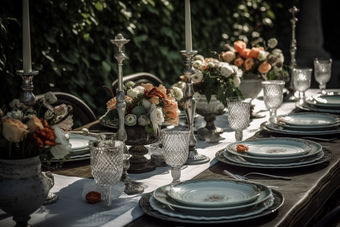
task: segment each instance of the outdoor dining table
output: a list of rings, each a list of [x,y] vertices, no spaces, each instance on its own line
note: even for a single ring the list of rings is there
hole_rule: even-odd
[[[223,170],[243,175],[252,171],[291,177],[291,181],[255,176],[249,176],[250,180],[272,187],[283,195],[284,203],[278,210],[268,215],[240,222],[227,223],[228,226],[263,226],[267,227],[280,226],[310,226],[323,216],[327,210],[334,208],[340,200],[339,186],[340,179],[340,134],[320,136],[324,138],[339,138],[333,142],[323,142],[317,141],[332,153],[330,160],[320,164],[298,168],[272,169],[261,169],[246,167],[241,167],[221,162],[215,158],[215,154],[232,142],[235,142],[234,131],[229,127],[227,114],[217,117],[215,124],[223,128],[222,140],[217,143],[209,143],[202,141],[198,141],[196,148],[201,153],[209,157],[211,161],[207,163],[198,165],[188,165],[182,172],[181,180],[200,179],[228,179]],[[93,204],[86,203],[81,198],[84,183],[92,181],[90,159],[85,160],[65,162],[62,167],[52,171],[55,178],[55,186],[50,190],[59,196],[59,200],[53,204],[43,206],[31,215],[30,223],[43,227],[64,226],[126,226],[130,227],[155,226],[198,226],[194,223],[183,223],[164,220],[146,215],[138,205],[140,198],[144,195],[124,195],[113,201],[113,209],[108,211],[102,210],[101,203]],[[169,172],[169,167],[157,167],[154,171],[137,174],[128,174],[132,181],[145,187],[144,193],[149,193],[161,186],[171,183],[171,176]],[[243,139],[267,138],[271,136],[280,137],[301,137],[294,135],[286,135],[268,132],[260,127],[269,118],[269,114],[264,105],[261,94],[253,102],[256,111],[260,111],[267,116],[263,118],[252,119],[249,127],[245,129]],[[300,111],[295,106],[295,102],[285,101],[278,110],[278,114],[285,114],[295,111]],[[14,226],[14,222],[11,217],[0,210],[0,226]],[[84,127],[94,131],[105,130],[111,130],[101,125],[97,121],[81,127],[78,130]],[[316,95],[317,89],[310,89],[305,95]],[[225,224],[207,224],[199,226],[225,226]]]

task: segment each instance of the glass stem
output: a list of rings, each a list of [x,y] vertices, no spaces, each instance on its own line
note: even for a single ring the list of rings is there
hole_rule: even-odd
[[[241,141],[243,137],[243,131],[241,130],[237,130],[236,129],[235,134],[236,141]]]
[[[326,84],[319,84],[319,86],[321,94],[325,94],[326,93],[325,88],[326,90]]]
[[[106,186],[108,187],[104,187],[104,201],[103,208],[106,210],[110,209],[112,207],[111,196],[111,186]]]
[[[277,114],[277,110],[275,109],[270,109],[270,117],[275,117]]]
[[[181,172],[181,167],[179,166],[175,167],[172,167],[171,172],[172,177],[173,179],[172,184],[175,184],[180,182]]]

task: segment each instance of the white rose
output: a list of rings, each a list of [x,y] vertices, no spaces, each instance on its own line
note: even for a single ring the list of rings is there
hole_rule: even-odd
[[[148,116],[144,115],[140,115],[138,119],[138,124],[141,126],[145,126],[150,124],[150,120]]]
[[[261,50],[259,53],[258,58],[260,61],[264,61],[266,59],[267,55],[265,51]]]
[[[50,104],[55,104],[53,103],[57,102],[57,97],[51,92],[47,92],[44,96],[47,103]]]
[[[230,65],[228,64],[223,64],[223,65],[220,69],[220,71],[222,75],[222,76],[227,77],[231,76],[234,72]]]
[[[155,134],[158,134],[159,132],[159,125],[162,125],[163,121],[164,123],[164,118],[162,109],[161,108],[157,108],[155,104],[152,104],[150,112],[150,119],[152,123]]]
[[[197,101],[199,100],[201,96],[198,92],[194,92],[193,98]]]
[[[278,43],[277,39],[276,38],[272,38],[268,40],[268,47],[272,49],[276,47]]]
[[[138,86],[133,89],[135,89],[140,93],[144,93],[145,88],[141,86]]]
[[[23,117],[23,112],[20,110],[17,110],[9,112],[8,111],[7,116],[8,116],[12,118],[17,119],[21,121]]]
[[[198,55],[194,56],[193,60],[196,61],[196,60],[200,60],[201,62],[204,61],[204,57],[201,55]]]
[[[202,61],[198,60],[197,60],[193,63],[193,67],[198,68],[200,68],[202,64]]]
[[[239,86],[241,82],[240,78],[239,77],[235,77],[233,78],[234,84],[237,88],[238,86],[239,88]]]
[[[127,96],[131,97],[132,99],[136,98],[139,93],[140,92],[136,89],[129,88],[131,89],[127,90]]]
[[[149,110],[151,107],[152,103],[146,99],[143,99],[142,102],[142,106],[147,110]]]
[[[244,72],[235,65],[230,65],[232,68],[237,78],[238,76],[238,78],[242,77],[243,73]]]
[[[203,73],[199,70],[195,70],[195,73],[193,77],[192,76],[192,81],[195,83],[200,83],[202,81],[203,77]]]
[[[56,125],[52,125],[51,127],[55,129],[54,130],[56,136],[56,140],[57,145],[51,148],[51,152],[54,157],[59,159],[64,157],[69,154],[71,150],[71,146],[65,135],[63,130]]]
[[[179,100],[183,98],[183,91],[181,89],[177,87],[173,87],[170,91],[171,96],[177,98],[175,99]]]

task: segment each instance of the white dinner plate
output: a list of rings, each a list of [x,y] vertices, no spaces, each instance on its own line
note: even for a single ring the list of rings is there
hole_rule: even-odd
[[[227,148],[236,152],[240,154],[247,154],[252,156],[267,157],[272,158],[285,157],[300,156],[305,154],[311,151],[311,144],[307,141],[302,139],[288,138],[262,138],[264,139],[249,140],[238,142],[231,143]],[[237,145],[241,144],[248,147],[248,151],[241,152],[237,152]]]
[[[226,150],[225,150],[224,154],[223,152],[224,157],[228,159],[230,161],[241,164],[246,164],[250,166],[254,166],[273,167],[283,167],[298,166],[307,164],[315,162],[323,158],[324,154],[322,151],[317,153],[316,155],[307,157],[293,163],[281,164],[270,164],[255,162],[250,161],[249,158],[247,161],[246,159],[242,157],[231,153]]]
[[[167,206],[157,201],[154,197],[155,196],[151,196],[149,202],[150,202],[150,206],[155,210],[165,215],[178,218],[196,220],[212,220],[210,221],[219,220],[227,220],[231,219],[242,218],[252,216],[258,214],[262,212],[274,204],[274,199],[273,195],[269,195],[271,196],[266,200],[264,202],[260,203],[256,206],[255,206],[248,210],[238,212],[232,215],[228,215],[225,213],[221,214],[223,215],[213,216],[205,216],[205,212],[201,215],[196,215],[192,214],[184,213],[179,210],[176,209],[172,210]]]
[[[185,206],[198,207],[205,207],[209,208],[214,207],[225,207],[236,206],[245,204],[250,203],[254,201],[259,197],[260,193],[259,189],[256,185],[246,182],[232,181],[210,180],[193,180],[180,183],[171,187],[169,191],[168,195],[177,202]]]
[[[157,188],[153,193],[154,198],[160,203],[171,207],[177,211],[191,215],[210,217],[227,216],[234,215],[248,210],[267,200],[272,194],[271,189],[264,185],[258,183],[250,182],[260,189],[260,194],[258,198],[254,202],[237,206],[223,207],[213,207],[209,208],[195,207],[191,207],[182,205],[173,200],[168,194],[171,187],[170,184]],[[234,181],[241,182],[236,180],[220,180],[223,181]],[[208,181],[210,180],[205,180]]]
[[[254,163],[271,164],[280,165],[278,164],[283,164],[287,165],[299,163],[301,160],[309,157],[314,156],[322,150],[322,146],[318,143],[309,140],[290,138],[281,137],[279,138],[265,138],[252,140],[248,140],[240,142],[235,142],[230,144],[225,148],[228,152],[234,155],[239,156],[247,161]],[[250,155],[246,153],[241,152],[237,152],[235,148],[239,144],[259,144],[257,145],[270,143],[274,144],[277,142],[282,144],[284,141],[288,144],[291,143],[292,145],[297,144],[303,143],[308,144],[310,151],[304,154],[296,156],[274,157],[275,156],[267,157],[262,157]]]
[[[265,122],[260,126],[264,129],[270,132],[274,132],[279,133],[291,135],[297,135],[301,136],[308,135],[331,135],[335,134],[340,133],[340,126],[336,127],[332,129],[320,130],[315,130],[317,131],[307,129],[305,130],[293,130],[285,128],[281,126],[275,125],[269,122]]]

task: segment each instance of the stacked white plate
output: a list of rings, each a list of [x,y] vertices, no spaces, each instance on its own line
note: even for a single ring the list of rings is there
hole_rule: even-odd
[[[68,132],[69,136],[69,142],[71,145],[72,152],[70,155],[71,159],[65,160],[68,161],[74,161],[79,160],[88,159],[90,158],[90,154],[89,141],[92,140],[102,139],[103,138],[99,135],[92,133],[85,135],[81,132]],[[53,162],[59,162],[59,160],[57,159],[52,159]]]
[[[297,102],[297,107],[306,110],[319,112],[334,113],[340,113],[340,92],[328,92],[325,94],[320,94],[313,96],[307,97],[305,101],[301,104]]]
[[[290,138],[286,138],[267,138],[243,141],[241,142],[235,142],[228,145],[223,154],[225,158],[232,162],[242,164],[246,164],[250,166],[273,167],[287,167],[303,165],[320,160],[324,155],[321,145],[315,142],[302,139]],[[248,147],[248,151],[243,151],[241,152],[237,151],[237,146],[241,144]]]
[[[270,188],[264,185],[252,182],[233,180],[204,179],[206,180],[191,180],[174,185],[167,185],[160,187],[154,191],[152,196],[150,196],[149,202],[152,209],[157,211],[162,214],[173,218],[186,219],[198,221],[207,221],[230,220],[256,216],[274,204],[274,197]]]
[[[314,112],[303,112],[299,113],[293,113],[285,115],[279,115],[275,117],[271,117],[268,122],[266,122],[264,126],[267,130],[281,133],[285,134],[300,135],[323,135],[339,133],[340,131],[340,117],[336,115],[326,113]]]

